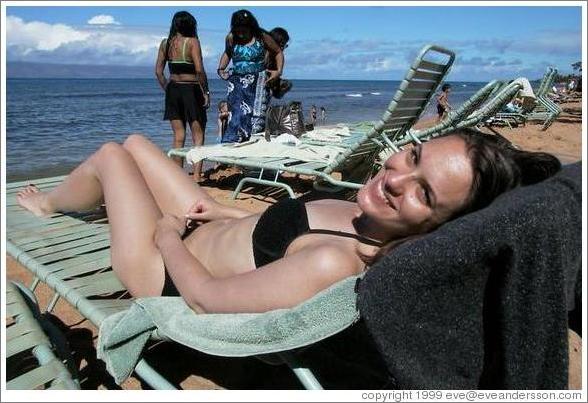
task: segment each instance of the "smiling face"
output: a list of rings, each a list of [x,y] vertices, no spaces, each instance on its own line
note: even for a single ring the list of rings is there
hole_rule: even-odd
[[[468,198],[473,180],[473,172],[465,143],[460,137],[451,136],[433,140],[392,155],[386,162],[382,170],[358,192],[357,201],[359,207],[372,224],[378,227],[373,230],[387,239],[394,239],[415,234],[428,232],[448,219],[455,212],[464,206]]]

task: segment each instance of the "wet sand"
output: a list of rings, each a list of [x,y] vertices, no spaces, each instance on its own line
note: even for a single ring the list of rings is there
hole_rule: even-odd
[[[149,348],[146,354],[147,361],[177,385],[185,389],[300,389],[300,384],[285,365],[270,366],[254,358],[231,358],[213,357],[190,350],[171,343],[160,343]],[[328,388],[344,389],[385,387],[385,380],[381,379],[382,367],[362,328],[353,328],[309,349],[304,355],[310,359],[320,354],[322,358],[314,363],[318,369],[318,376]],[[564,112],[553,125],[543,132],[538,124],[530,123],[523,127],[509,128],[505,127],[495,128],[497,132],[523,149],[554,153],[564,164],[581,160],[582,148],[581,103],[562,104]],[[72,349],[83,389],[119,389],[108,374],[101,361],[97,360],[94,346],[97,335],[96,329],[65,302],[60,300],[51,319],[64,331]],[[257,188],[246,189],[237,200],[231,200],[231,193],[240,177],[235,170],[227,169],[215,173],[202,185],[220,202],[241,207],[254,212],[263,210],[277,199],[286,196],[284,192]],[[326,196],[311,190],[311,183],[302,178],[291,177],[287,179],[298,195],[308,200]],[[31,277],[28,272],[8,255],[6,265],[7,278],[30,284]],[[570,386],[581,388],[581,367],[576,364],[570,372]],[[119,386],[124,389],[137,389],[148,388],[139,379],[132,377]],[[41,306],[46,306],[52,295],[52,291],[41,285],[37,293]],[[581,356],[581,339],[573,335],[569,351],[577,357]],[[419,127],[429,126],[433,121],[419,122]],[[343,355],[352,356],[350,361],[341,360]],[[66,173],[57,169],[54,174]],[[45,172],[43,176],[51,176]]]

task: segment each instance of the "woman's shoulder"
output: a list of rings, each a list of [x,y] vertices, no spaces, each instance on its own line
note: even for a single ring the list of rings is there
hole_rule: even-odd
[[[301,249],[300,252],[307,252],[311,257],[312,263],[312,270],[318,272],[322,275],[339,279],[360,273],[365,268],[365,264],[360,258],[357,253],[356,247],[353,242],[340,242],[333,240],[324,240]]]
[[[188,47],[191,48],[195,47],[196,46],[200,46],[200,42],[198,38],[196,37],[187,37],[184,39],[186,42]]]

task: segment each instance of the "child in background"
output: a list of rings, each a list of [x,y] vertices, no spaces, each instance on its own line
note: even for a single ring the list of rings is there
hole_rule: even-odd
[[[310,122],[313,126],[316,124],[317,118],[317,109],[315,105],[312,105],[310,111]]]
[[[326,111],[325,107],[321,106],[320,109],[320,120],[322,125],[325,125],[326,123]]]
[[[271,92],[271,95],[277,99],[281,98],[291,89],[292,85],[291,81],[279,78],[269,84],[269,88]],[[290,38],[288,32],[283,28],[277,27],[268,32],[269,34],[283,51],[288,47],[288,43]],[[266,55],[267,60],[266,65],[267,70],[276,70],[277,68],[275,59],[270,57],[269,58],[269,51]]]
[[[219,101],[218,108],[218,117],[217,121],[219,142],[221,141],[222,137],[227,129],[228,123],[231,117],[231,113],[229,110],[227,100]]]

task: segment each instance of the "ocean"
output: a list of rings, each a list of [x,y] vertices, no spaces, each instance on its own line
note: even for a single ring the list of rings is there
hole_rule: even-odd
[[[7,79],[6,123],[7,139],[6,161],[8,181],[62,174],[66,173],[90,155],[103,143],[109,141],[122,142],[129,133],[143,133],[164,150],[170,149],[173,137],[169,122],[163,120],[164,95],[155,79]],[[344,123],[378,119],[399,86],[399,81],[352,81],[294,80],[292,89],[282,100],[273,100],[271,104],[281,104],[301,100],[307,118],[312,105],[326,108],[327,124]],[[205,136],[205,144],[211,144],[217,142],[217,103],[226,96],[225,82],[221,80],[210,80],[210,89],[212,96]],[[453,90],[449,101],[456,107],[484,85],[484,83],[452,82]],[[435,101],[428,106],[425,116],[435,114]],[[191,135],[187,133],[186,145],[191,144]]]

